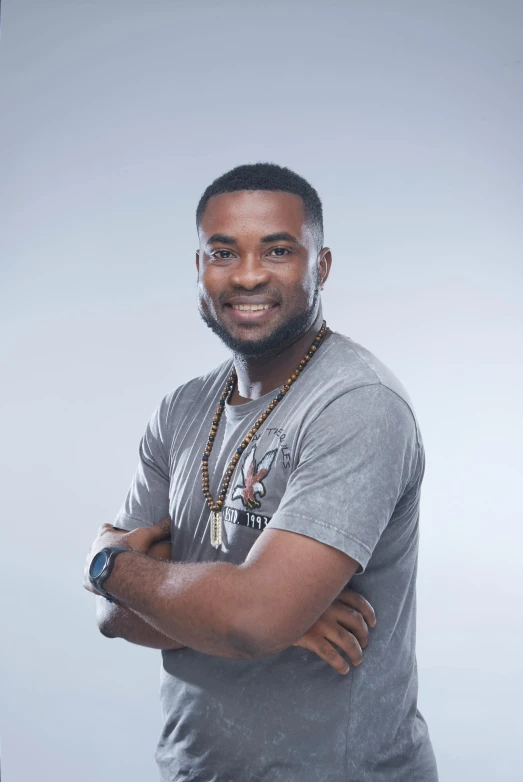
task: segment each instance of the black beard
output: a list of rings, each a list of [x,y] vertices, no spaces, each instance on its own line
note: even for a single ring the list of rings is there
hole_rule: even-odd
[[[274,332],[264,339],[257,341],[239,340],[230,335],[218,320],[212,317],[199,306],[199,312],[201,317],[204,322],[221,340],[233,353],[250,358],[257,358],[277,353],[282,343],[293,342],[309,329],[315,318],[320,288],[316,288],[312,304],[308,310],[295,315],[285,323],[278,327]]]

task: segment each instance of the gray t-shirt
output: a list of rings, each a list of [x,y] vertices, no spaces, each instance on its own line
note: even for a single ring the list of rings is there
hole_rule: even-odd
[[[113,524],[128,530],[172,517],[173,561],[242,563],[265,525],[306,535],[347,553],[361,564],[350,584],[370,601],[378,616],[361,664],[343,677],[312,652],[296,646],[270,656],[256,659],[232,659],[208,655],[188,648],[162,652],[161,697],[164,725],[155,754],[162,782],[437,782],[436,765],[425,721],[417,709],[417,673],[415,651],[415,584],[417,563],[420,489],[424,471],[424,449],[418,425],[408,394],[393,373],[363,346],[336,332],[326,340],[276,409],[270,414],[237,464],[224,505],[223,542],[220,550],[210,546],[209,511],[202,494],[200,464],[214,412],[232,366],[231,361],[167,394],[151,416],[139,448],[139,463],[126,498]],[[210,489],[215,498],[234,451],[275,394],[274,390],[261,399],[225,408],[209,462]]]

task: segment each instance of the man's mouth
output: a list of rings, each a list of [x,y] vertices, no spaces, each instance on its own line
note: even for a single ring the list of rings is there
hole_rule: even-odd
[[[235,297],[225,303],[225,307],[229,309],[234,320],[238,323],[255,323],[263,321],[271,317],[279,306],[278,302],[267,297],[257,297],[258,300],[253,296],[254,301],[248,301],[248,297]]]
[[[234,309],[244,311],[249,311],[266,310],[275,305],[266,304],[253,304],[249,305],[245,304],[233,304],[229,305]]]

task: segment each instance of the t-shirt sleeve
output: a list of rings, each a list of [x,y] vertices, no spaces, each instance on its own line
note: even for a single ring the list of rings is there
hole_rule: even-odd
[[[268,527],[301,533],[341,550],[359,562],[358,574],[363,572],[379,539],[391,518],[397,503],[419,469],[418,440],[415,419],[407,403],[393,391],[379,383],[347,391],[328,404],[304,432],[295,468],[290,477],[279,506]]]
[[[151,525],[169,516],[169,445],[167,435],[166,398],[164,398],[151,416],[139,444],[139,460],[125,499],[113,522],[113,526],[130,531],[138,527]]]

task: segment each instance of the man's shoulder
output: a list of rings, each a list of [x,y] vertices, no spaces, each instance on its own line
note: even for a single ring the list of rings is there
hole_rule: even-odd
[[[318,369],[321,373],[324,402],[347,395],[351,396],[351,392],[357,391],[357,397],[368,398],[368,407],[374,407],[378,396],[382,399],[390,398],[392,403],[394,398],[402,400],[402,405],[408,410],[420,439],[419,425],[413,403],[404,385],[393,371],[369,349],[349,337],[334,331],[326,346],[323,362],[318,362]],[[328,370],[326,364],[330,365]]]
[[[326,353],[326,358],[335,366],[337,379],[347,391],[364,386],[378,384],[387,388],[403,399],[413,410],[413,405],[407,390],[394,372],[370,350],[351,338],[335,331],[332,336],[332,344],[330,356]]]

